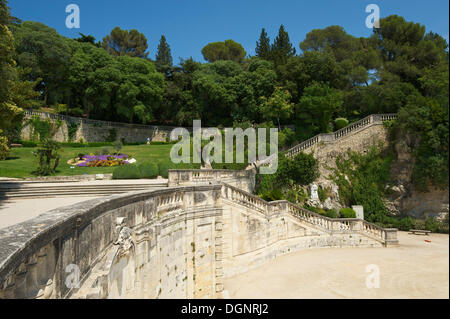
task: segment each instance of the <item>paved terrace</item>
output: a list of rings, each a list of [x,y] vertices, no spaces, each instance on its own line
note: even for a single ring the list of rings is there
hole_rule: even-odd
[[[97,198],[125,192],[148,189],[156,189],[167,186],[167,179],[159,179],[149,180],[145,179],[137,180],[112,180],[53,182],[37,182],[10,180],[4,179],[0,181],[0,229],[4,228],[32,219],[45,212],[58,208]]]
[[[336,249],[330,248],[304,250],[281,256],[257,268],[233,277],[224,280],[224,288],[229,298],[308,299],[319,299],[376,298],[390,299],[395,298],[427,298],[449,298],[449,236],[444,234],[431,234],[430,236],[412,235],[405,232],[398,232],[399,245],[388,249],[382,248],[344,248]],[[368,289],[365,284],[367,275],[366,267],[371,264],[378,264],[380,271],[380,288]]]

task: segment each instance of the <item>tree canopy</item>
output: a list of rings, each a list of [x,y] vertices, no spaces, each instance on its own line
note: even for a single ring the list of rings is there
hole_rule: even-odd
[[[205,60],[209,62],[213,62],[221,60],[230,60],[238,63],[242,63],[246,55],[246,53],[242,45],[230,39],[223,42],[218,42],[210,43],[201,50]]]
[[[147,40],[144,34],[141,33],[135,29],[129,30],[123,30],[117,27],[112,30],[110,34],[103,38],[102,46],[106,50],[113,56],[123,56],[125,55],[133,57],[146,58],[149,53],[147,52],[148,46]]]

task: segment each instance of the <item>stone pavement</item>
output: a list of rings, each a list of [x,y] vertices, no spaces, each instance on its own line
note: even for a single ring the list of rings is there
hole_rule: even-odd
[[[250,271],[224,280],[224,287],[230,298],[307,299],[323,298],[328,299],[363,298],[444,298],[449,299],[449,236],[444,234],[432,234],[428,236],[412,235],[405,232],[399,232],[398,236],[400,244],[396,247],[384,248],[363,248],[317,249],[301,251],[282,256]],[[380,287],[368,289],[366,285],[366,277],[371,274],[366,271],[366,267],[372,264],[379,265]],[[430,244],[424,240],[431,240]]]
[[[92,195],[87,194],[79,196],[65,196],[41,198],[7,199],[9,200],[0,199],[0,229],[31,219],[47,211],[60,207],[66,206],[100,197],[94,190]],[[160,186],[161,183],[167,183],[167,179],[155,179],[153,180],[145,179],[139,180],[115,180],[93,181],[71,182],[30,182],[16,181],[18,186],[22,185],[28,188],[39,190],[51,187],[87,186],[100,189],[104,186],[112,187],[116,185],[119,186],[129,184],[133,184],[137,186],[150,185]],[[0,182],[11,182],[13,181],[4,179]]]

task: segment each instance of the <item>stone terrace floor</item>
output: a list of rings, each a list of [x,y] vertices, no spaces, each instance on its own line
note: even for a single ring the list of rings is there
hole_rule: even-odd
[[[248,272],[224,280],[224,288],[230,298],[244,298],[292,299],[296,298],[307,299],[323,298],[328,299],[365,298],[449,298],[449,236],[444,234],[418,235],[412,235],[405,232],[399,232],[398,237],[400,242],[399,246],[386,248],[361,248],[315,249],[300,251],[282,256]],[[369,274],[365,268],[371,264],[379,265],[380,275],[380,288],[367,289],[366,278]],[[424,240],[431,240],[430,244]]]

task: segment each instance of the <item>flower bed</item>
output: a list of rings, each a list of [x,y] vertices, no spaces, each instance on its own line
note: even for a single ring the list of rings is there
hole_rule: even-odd
[[[102,155],[98,156],[94,155],[86,155],[82,157],[82,161],[83,159],[85,161],[76,165],[79,167],[109,167],[120,166],[124,165],[129,164],[128,159],[128,155],[124,154],[119,154],[121,155]]]

